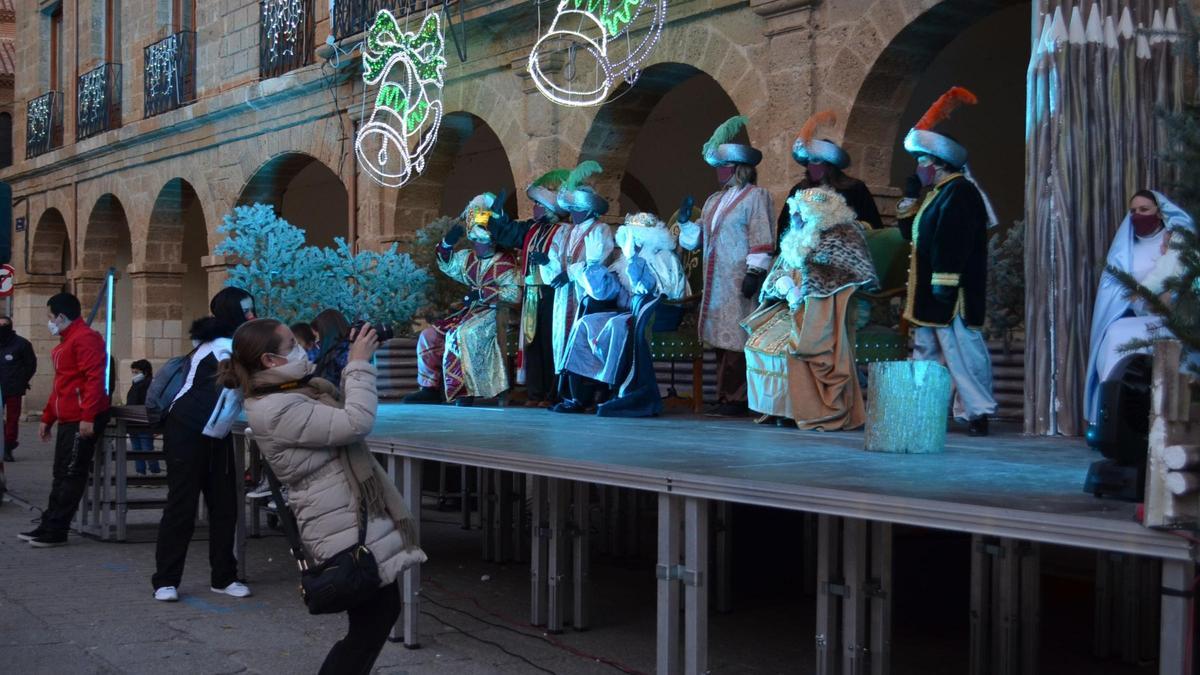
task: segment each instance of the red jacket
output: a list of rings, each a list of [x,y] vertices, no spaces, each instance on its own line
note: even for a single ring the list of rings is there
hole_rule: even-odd
[[[105,379],[107,359],[104,339],[81,319],[76,319],[64,329],[60,335],[61,343],[52,350],[51,355],[55,371],[52,392],[42,415],[42,422],[47,424],[60,423],[94,422],[96,417],[110,408],[110,399],[105,390]]]

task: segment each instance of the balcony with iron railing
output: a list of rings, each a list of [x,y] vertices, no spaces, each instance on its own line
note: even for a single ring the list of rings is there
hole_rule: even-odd
[[[184,31],[175,33],[144,48],[144,117],[151,117],[176,109],[195,101],[196,97],[196,32]]]
[[[105,63],[79,76],[77,84],[76,126],[76,140],[80,141],[112,129],[118,128],[121,124],[121,64]]]
[[[31,100],[27,105],[26,158],[31,159],[62,146],[63,140],[63,96],[61,92],[52,91]]]
[[[275,77],[312,63],[315,49],[313,0],[260,0],[260,41],[259,45],[260,75],[263,79]]]

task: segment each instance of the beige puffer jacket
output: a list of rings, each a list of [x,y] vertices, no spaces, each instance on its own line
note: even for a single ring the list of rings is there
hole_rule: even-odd
[[[361,442],[373,428],[378,403],[375,367],[364,361],[352,361],[343,370],[344,408],[331,404],[326,396],[316,399],[314,391],[285,391],[245,400],[245,410],[250,428],[264,458],[281,482],[289,488],[288,502],[298,522],[302,541],[308,553],[319,565],[357,542],[357,511],[352,507],[353,493],[336,448]],[[392,519],[377,517],[368,522],[366,544],[376,558],[383,585],[392,583],[403,569],[427,559],[415,542],[407,541]],[[257,373],[254,379],[256,387],[276,385],[296,379],[283,367]]]

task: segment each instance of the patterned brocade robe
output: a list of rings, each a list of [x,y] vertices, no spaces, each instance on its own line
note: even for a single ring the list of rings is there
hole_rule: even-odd
[[[546,253],[549,257],[554,255],[552,248],[557,234],[564,227],[560,222],[534,222],[524,237],[520,263],[523,277],[524,295],[521,305],[520,334],[520,343],[521,356],[518,374],[518,382],[524,385],[528,361],[527,348],[536,338],[539,313],[547,311],[539,305],[543,299],[543,287],[549,287],[554,278],[548,276],[549,266],[532,265],[528,260],[532,253]]]
[[[461,250],[453,253],[438,247],[438,266],[444,274],[480,293],[480,298],[435,324],[434,328],[445,336],[445,348],[442,365],[446,399],[450,400],[465,395],[489,398],[496,396],[509,388],[507,373],[497,336],[497,304],[516,304],[520,299],[520,288],[515,258],[508,252],[498,252],[489,258],[480,258],[471,250]]]
[[[743,297],[741,289],[748,265],[753,262],[764,271],[770,267],[770,257],[776,246],[771,199],[766,189],[750,184],[739,188],[731,187],[713,194],[705,202],[699,224],[703,243],[704,284],[699,324],[699,338],[716,348],[734,351],[743,350],[747,334],[741,327],[741,320],[755,310],[756,299]]]
[[[615,246],[611,227],[597,219],[576,225],[562,225],[555,234],[549,255],[550,262],[542,267],[543,279],[552,280],[565,272],[571,279],[568,283],[556,289],[554,301],[553,329],[555,372],[561,372],[565,363],[568,342],[584,293],[577,280],[586,265],[585,254],[585,243],[587,235],[597,229],[603,231],[606,241],[605,248],[611,251]]]

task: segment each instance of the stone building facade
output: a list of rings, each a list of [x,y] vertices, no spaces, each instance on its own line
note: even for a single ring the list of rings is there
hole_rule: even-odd
[[[95,301],[110,267],[116,268],[113,354],[124,363],[140,357],[160,361],[182,351],[190,319],[205,311],[206,296],[223,284],[225,261],[210,255],[222,217],[240,203],[271,202],[325,238],[338,234],[364,248],[409,241],[413,231],[476,190],[523,186],[546,170],[596,158],[606,168],[598,187],[615,205],[611,217],[636,208],[671,213],[685,191],[701,199],[716,186],[699,159],[699,148],[714,126],[732,113],[748,116],[750,140],[766,154],[758,174],[778,205],[800,174],[789,153],[797,128],[814,110],[833,109],[839,120],[827,136],[842,141],[854,160],[853,172],[867,181],[887,213],[907,172],[899,139],[929,101],[914,98],[959,82],[929,82],[931,72],[962,73],[962,58],[938,61],[966,31],[993,34],[1002,25],[1012,46],[1012,71],[1023,74],[1028,52],[1031,3],[1002,0],[671,0],[665,31],[632,89],[599,108],[566,108],[549,103],[532,85],[524,64],[538,31],[538,4],[520,0],[470,0],[451,11],[464,62],[448,40],[443,134],[423,176],[399,190],[379,188],[356,166],[353,132],[362,116],[364,93],[355,54],[334,54],[323,42],[333,29],[325,0],[17,0],[15,164],[0,175],[12,184],[27,229],[14,237],[15,323],[44,356],[54,344],[45,330],[45,300],[60,289],[73,289],[88,308]],[[309,63],[275,76],[261,69],[261,12],[286,3],[310,12],[315,40],[304,46]],[[1002,122],[996,105],[960,134],[994,146],[1020,183],[1023,120]],[[49,368],[42,368],[29,404],[37,407],[48,389]],[[52,91],[49,126],[35,103]],[[336,0],[353,6],[404,5],[370,0]],[[1018,130],[1016,138],[993,139],[1002,124]],[[352,36],[340,42],[343,52],[362,38]],[[519,198],[517,211],[529,216],[531,206]],[[1019,109],[1023,91],[1011,92]]]

